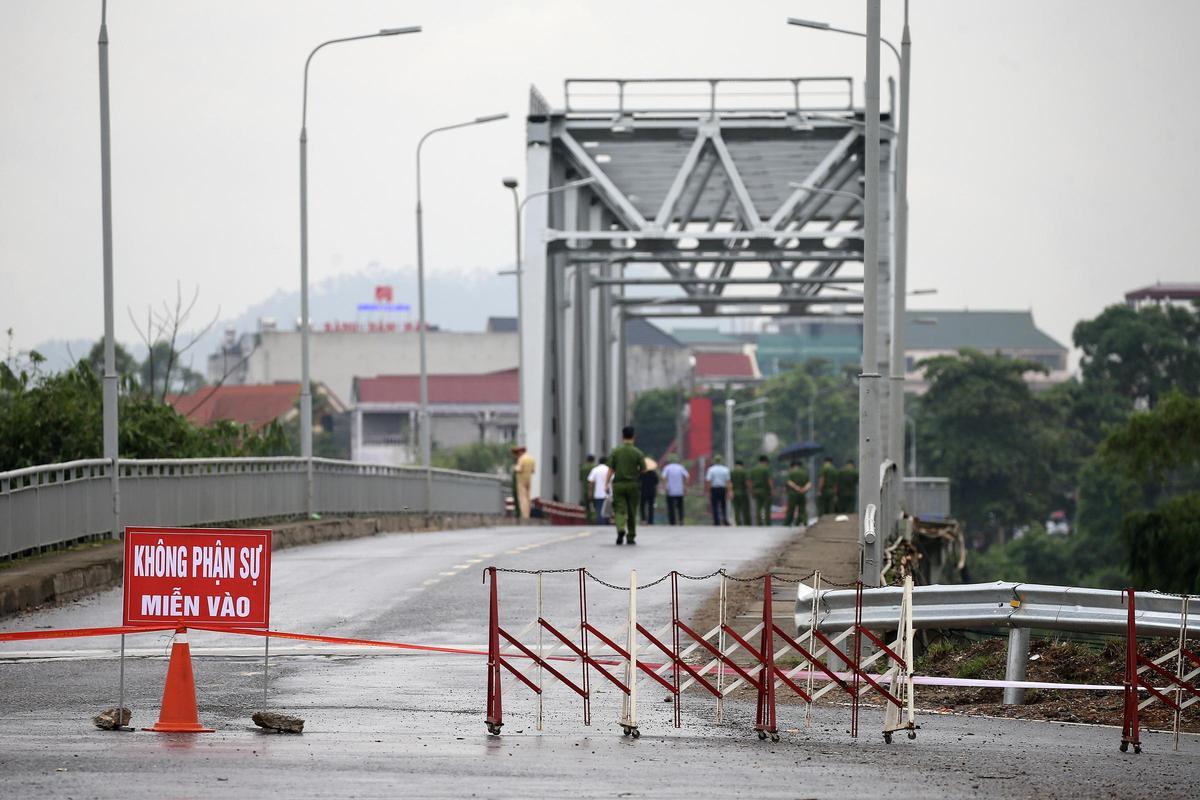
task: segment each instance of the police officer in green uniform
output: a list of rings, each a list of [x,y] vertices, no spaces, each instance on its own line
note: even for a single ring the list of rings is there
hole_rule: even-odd
[[[750,498],[751,494],[748,474],[743,461],[738,458],[732,471],[730,483],[732,494],[732,502],[734,514],[734,523],[739,526],[751,526]]]
[[[608,459],[610,470],[608,477],[608,482],[617,533],[616,545],[623,544],[628,532],[628,544],[632,545],[636,544],[636,529],[640,497],[640,477],[645,468],[645,454],[634,445],[635,429],[631,426],[625,426],[622,432],[623,442],[614,449]]]
[[[749,476],[754,498],[756,524],[762,526],[771,526],[770,513],[771,498],[774,489],[768,457],[762,454],[758,460],[758,464],[750,470]]]
[[[820,469],[818,479],[818,515],[835,514],[839,472],[835,466],[831,457],[826,457]]]
[[[787,501],[785,516],[785,525],[801,525],[805,523],[806,494],[811,487],[806,471],[801,468],[799,461],[793,459],[786,477]]]
[[[856,509],[857,492],[859,477],[859,473],[853,460],[847,460],[846,464],[837,474],[837,509],[839,513],[846,514],[854,513]]]
[[[586,516],[586,521],[590,524],[595,522],[595,511],[589,484],[588,476],[595,466],[595,454],[588,454],[585,461],[580,467],[579,478],[581,490],[580,501],[584,507]]]

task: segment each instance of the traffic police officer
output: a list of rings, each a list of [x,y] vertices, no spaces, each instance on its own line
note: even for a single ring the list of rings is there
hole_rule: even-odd
[[[633,546],[636,542],[636,529],[640,496],[640,477],[645,468],[645,454],[634,445],[635,429],[631,426],[625,426],[622,432],[623,442],[614,449],[609,457],[610,470],[608,480],[617,534],[616,544],[621,545],[625,540],[628,532],[628,543]]]
[[[819,471],[818,484],[818,515],[832,514],[836,512],[836,501],[839,473],[831,457],[826,457]]]
[[[768,457],[764,454],[759,457],[758,464],[750,470],[749,479],[753,490],[755,509],[756,525],[767,526],[771,524],[770,513],[771,499],[774,489]]]
[[[839,513],[846,514],[854,513],[856,509],[857,492],[859,477],[859,473],[853,460],[847,460],[846,464],[837,474],[837,509]]]
[[[799,461],[793,459],[786,477],[787,499],[785,518],[785,525],[802,525],[805,521],[806,494],[811,487],[806,471],[801,468]]]

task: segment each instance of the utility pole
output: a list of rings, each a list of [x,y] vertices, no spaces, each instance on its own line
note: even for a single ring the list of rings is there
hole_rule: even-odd
[[[908,19],[908,2],[905,0],[900,56],[900,99],[896,159],[896,186],[895,267],[893,279],[893,314],[890,366],[889,407],[889,438],[888,455],[899,467],[903,476],[905,416],[904,382],[906,367],[904,339],[906,316],[907,288],[908,214],[908,173],[911,43]]]
[[[878,356],[879,190],[880,174],[880,50],[881,0],[867,0],[866,83],[865,102],[865,180],[863,352],[862,369],[859,379],[859,444],[860,462],[858,496],[860,543],[863,555],[860,578],[866,586],[878,586],[879,580],[882,534],[877,525],[868,523],[867,510],[871,506],[878,515],[880,493],[881,433],[880,380]]]

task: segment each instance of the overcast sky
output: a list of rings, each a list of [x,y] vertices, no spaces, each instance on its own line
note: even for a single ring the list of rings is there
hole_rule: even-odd
[[[788,14],[862,28],[865,3],[860,0],[731,3],[726,0],[395,2],[359,0],[111,0],[109,8],[118,340],[136,338],[125,312],[174,296],[176,282],[201,289],[199,316],[231,316],[277,289],[298,284],[298,136],[303,62],[310,48],[323,39],[421,23],[424,34],[326,48],[314,62],[310,91],[310,265],[314,281],[375,263],[399,267],[415,261],[413,165],[416,139],[430,127],[503,110],[513,118],[431,140],[424,161],[427,261],[430,270],[496,270],[512,261],[511,201],[499,178],[524,174],[523,119],[531,83],[558,106],[566,77],[855,76],[861,98],[862,41],[785,25]],[[910,288],[937,287],[938,296],[913,298],[919,308],[1032,308],[1040,325],[1067,344],[1073,323],[1120,299],[1124,290],[1159,279],[1200,279],[1195,249],[1200,171],[1195,45],[1200,29],[1200,4],[1191,0],[1007,0],[1000,2],[913,0]],[[3,0],[0,18],[0,331],[12,327],[18,349],[52,337],[97,337],[102,333],[96,40],[100,0]],[[885,0],[884,34],[899,41],[901,1]]]

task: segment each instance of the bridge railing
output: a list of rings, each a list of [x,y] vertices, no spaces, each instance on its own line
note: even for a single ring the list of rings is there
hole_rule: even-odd
[[[657,113],[678,114],[761,113],[846,112],[854,109],[853,82],[850,77],[715,78],[654,78],[632,79],[607,78],[565,79],[564,98],[567,112],[573,114],[618,114]]]
[[[164,459],[123,459],[119,460],[120,525],[195,525],[292,516],[304,514],[306,461],[296,457],[262,458]],[[112,526],[111,463],[104,459],[91,459],[28,468],[0,473],[0,558],[106,534]],[[501,514],[504,509],[504,481],[499,477],[433,468],[427,497],[425,469],[313,458],[315,512],[325,514],[423,512]]]

